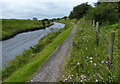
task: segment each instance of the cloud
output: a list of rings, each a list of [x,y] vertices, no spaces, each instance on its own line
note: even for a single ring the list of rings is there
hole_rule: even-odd
[[[5,0],[3,1],[2,2],[2,18],[13,18],[26,19],[30,18],[37,17],[38,19],[49,18],[59,17],[68,16],[73,7],[74,6],[75,6],[82,3],[82,2],[77,3],[79,2],[42,2],[38,0],[39,1],[28,0],[30,1],[26,0],[23,1],[19,0]]]

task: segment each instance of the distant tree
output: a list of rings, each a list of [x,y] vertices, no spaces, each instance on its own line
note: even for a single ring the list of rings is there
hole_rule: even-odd
[[[85,14],[86,16],[87,11],[91,8],[90,4],[89,6],[88,3],[83,3],[83,4],[76,6],[73,8],[73,12],[72,10],[69,16],[70,19],[79,19],[83,17]]]
[[[45,20],[42,20],[43,27],[45,27]]]
[[[66,20],[67,18],[67,16],[65,16],[62,18]]]
[[[60,20],[60,18],[57,18],[57,20]]]
[[[33,20],[37,20],[37,18],[35,17],[33,17]]]
[[[50,20],[49,20],[47,22],[50,26]]]
[[[47,18],[43,19],[44,21],[48,21],[50,19],[45,19]]]
[[[46,19],[42,19],[50,25],[50,20],[45,18]]]

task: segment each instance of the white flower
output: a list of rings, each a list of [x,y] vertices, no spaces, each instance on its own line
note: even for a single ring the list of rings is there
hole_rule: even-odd
[[[95,66],[98,64],[94,63]]]
[[[93,62],[91,61],[90,61],[91,63]]]
[[[77,65],[81,64],[79,63],[78,61]]]
[[[72,75],[70,76],[75,76],[73,75]]]
[[[90,80],[89,78],[88,80]]]
[[[83,82],[83,80],[80,81]]]
[[[98,80],[95,81],[98,82]]]
[[[89,58],[92,59],[92,57]]]

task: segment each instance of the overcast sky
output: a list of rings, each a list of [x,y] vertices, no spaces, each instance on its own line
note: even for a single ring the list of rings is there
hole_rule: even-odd
[[[69,1],[65,0],[35,0],[37,1],[33,0],[2,0],[0,4],[2,7],[1,6],[2,10],[2,16],[0,16],[0,18],[7,18],[7,19],[11,18],[24,19],[29,19],[27,18],[32,19],[33,17],[37,17],[38,19],[49,18],[55,18],[59,17],[68,16],[70,12],[71,10],[72,12],[73,7],[80,4],[84,2],[89,2],[89,4],[91,4],[97,2],[97,0],[78,0],[80,1],[74,0],[67,0]]]

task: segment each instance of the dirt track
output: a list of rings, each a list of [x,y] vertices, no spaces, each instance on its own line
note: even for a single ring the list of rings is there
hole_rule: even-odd
[[[67,36],[66,40],[64,40],[62,44],[58,47],[50,57],[43,65],[41,68],[40,66],[40,68],[36,74],[34,75],[30,81],[33,82],[57,82],[57,81],[59,78],[61,74],[62,70],[62,66],[68,55],[70,51],[70,49],[72,46],[72,42],[73,42],[72,40],[74,36],[76,29],[76,25],[74,25],[74,27],[72,31],[68,37]]]

